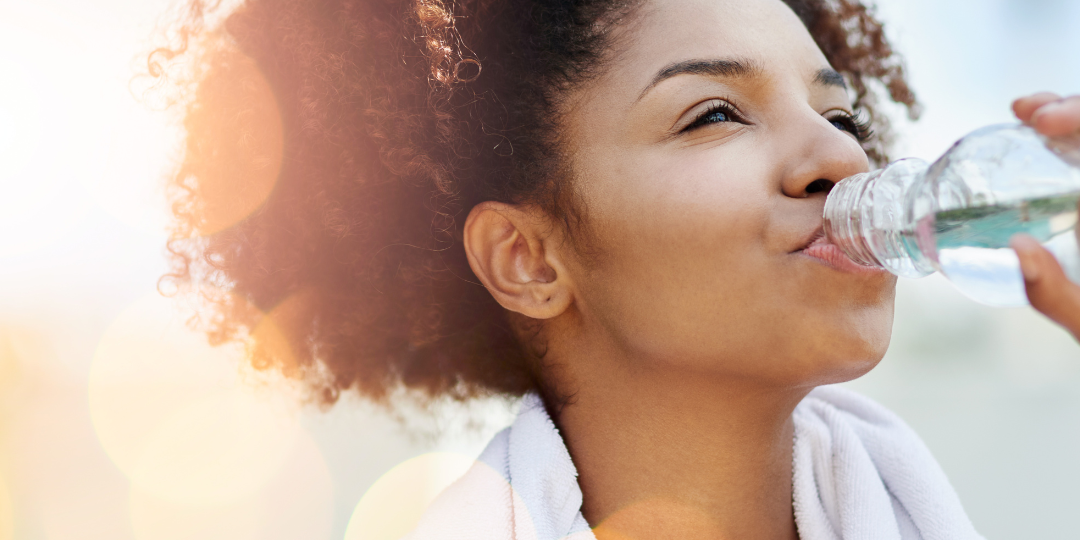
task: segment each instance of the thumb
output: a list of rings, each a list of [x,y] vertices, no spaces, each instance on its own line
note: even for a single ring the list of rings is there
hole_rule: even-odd
[[[1080,339],[1080,286],[1069,280],[1057,259],[1033,237],[1023,234],[1018,234],[1011,239],[1010,246],[1017,252],[1024,277],[1026,292],[1032,307],[1064,327],[1078,339]]]

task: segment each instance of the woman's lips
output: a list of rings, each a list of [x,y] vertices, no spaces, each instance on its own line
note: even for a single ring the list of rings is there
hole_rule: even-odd
[[[823,232],[819,232],[807,246],[797,252],[815,259],[832,268],[847,273],[865,275],[874,275],[886,273],[885,269],[863,265],[855,262],[848,258],[838,246],[829,242],[827,238]]]

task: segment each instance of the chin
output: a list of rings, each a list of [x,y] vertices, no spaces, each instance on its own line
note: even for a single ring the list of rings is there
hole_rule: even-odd
[[[847,309],[829,313],[817,312],[804,318],[805,323],[791,329],[784,352],[779,358],[784,359],[778,367],[784,384],[800,387],[846,382],[863,376],[879,364],[888,349],[891,336],[893,316],[893,303],[891,294],[883,301],[874,302],[856,310]]]
[[[867,317],[858,324],[852,324],[837,331],[836,338],[830,343],[820,343],[808,353],[818,368],[817,373],[809,378],[815,385],[839,383],[856,379],[866,374],[879,364],[887,351],[890,342],[892,325],[892,307],[890,302],[886,313],[871,317]]]
[[[850,381],[857,379],[868,373],[878,365],[883,358],[887,349],[887,345],[878,349],[870,349],[835,359],[830,364],[830,369],[824,371],[815,385],[832,384]]]
[[[843,347],[842,349],[829,351],[825,354],[818,354],[808,351],[792,365],[782,367],[778,382],[781,386],[794,387],[811,387],[846,382],[857,379],[868,373],[879,364],[885,353],[885,347]]]

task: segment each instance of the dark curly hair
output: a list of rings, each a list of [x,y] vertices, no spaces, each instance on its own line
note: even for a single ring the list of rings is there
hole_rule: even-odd
[[[460,225],[472,206],[485,200],[537,204],[572,227],[583,219],[556,139],[561,95],[600,72],[612,29],[642,0],[248,0],[226,14],[215,4],[191,0],[172,29],[172,44],[149,55],[149,72],[182,99],[186,142],[180,166],[169,184],[176,229],[169,248],[173,268],[161,285],[198,293],[210,313],[197,319],[214,342],[245,340],[256,368],[274,368],[308,383],[326,404],[351,388],[378,402],[402,386],[424,396],[463,399],[480,395],[517,395],[543,387],[542,352],[521,344],[507,314],[473,276],[462,248]],[[784,0],[802,20],[834,68],[848,78],[859,109],[873,116],[875,90],[918,114],[899,59],[887,42],[881,25],[859,0]],[[873,161],[884,161],[889,125],[876,117],[877,136],[865,144]]]

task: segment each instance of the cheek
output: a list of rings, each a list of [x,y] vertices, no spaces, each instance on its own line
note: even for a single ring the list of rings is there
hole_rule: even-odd
[[[701,255],[709,253],[708,259],[725,258],[737,262],[740,258],[736,253],[761,244],[765,238],[770,207],[769,191],[762,181],[768,174],[745,164],[756,160],[744,159],[732,164],[702,158],[699,152],[697,160],[661,159],[651,160],[646,156],[630,159],[612,160],[603,178],[597,178],[588,191],[588,219],[603,241],[612,263],[629,263],[638,268],[653,264],[639,259],[643,256],[657,261],[661,266],[678,265],[685,269],[700,265],[715,264],[715,260],[706,261]]]
[[[620,181],[620,189],[594,190],[588,206],[588,220],[597,240],[598,254],[587,262],[591,270],[581,293],[610,327],[637,348],[670,349],[671,342],[689,343],[701,340],[704,325],[713,324],[734,306],[746,306],[774,280],[760,270],[769,266],[763,246],[768,228],[769,198],[761,183],[746,179],[754,176],[731,170],[710,175],[700,164],[670,164],[653,168],[641,163],[633,169],[609,169]]]
[[[584,262],[588,270],[579,280],[581,303],[632,356],[756,375],[818,377],[823,372],[849,371],[878,361],[888,343],[891,324],[893,279],[887,276],[872,279],[852,278],[769,244],[778,221],[773,206],[776,198],[760,179],[769,177],[766,171],[726,168],[722,174],[695,163],[651,167],[640,161],[629,167],[607,169],[618,180],[619,189],[594,189],[588,205],[588,219],[598,250]]]

